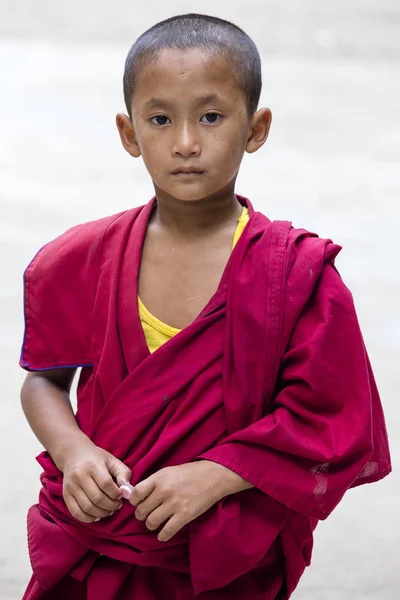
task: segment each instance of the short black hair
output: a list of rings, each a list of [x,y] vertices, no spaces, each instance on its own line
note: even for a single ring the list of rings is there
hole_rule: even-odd
[[[239,84],[245,95],[248,114],[250,117],[257,109],[262,85],[261,62],[257,47],[248,35],[240,28],[231,22],[212,16],[194,13],[175,16],[159,22],[143,33],[132,46],[126,58],[123,80],[124,99],[129,116],[132,118],[131,107],[136,78],[141,68],[147,64],[161,51],[166,48],[173,49],[187,50],[197,48],[207,51],[216,52],[231,63]]]

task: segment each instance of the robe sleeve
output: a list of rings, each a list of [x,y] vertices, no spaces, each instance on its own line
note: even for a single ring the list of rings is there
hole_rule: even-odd
[[[25,330],[19,366],[29,371],[37,371],[58,368],[71,368],[91,366],[91,326],[93,301],[96,283],[98,258],[106,220],[100,220],[73,227],[44,246],[37,254],[24,272],[24,306]]]
[[[382,478],[391,471],[385,424],[382,409],[363,341],[351,295],[332,263],[326,263],[311,297],[303,309],[294,329],[283,359],[273,400],[267,408],[268,414],[244,429],[236,432],[197,458],[210,460],[221,464],[236,472],[253,485],[289,508],[309,516],[325,520],[350,486]]]

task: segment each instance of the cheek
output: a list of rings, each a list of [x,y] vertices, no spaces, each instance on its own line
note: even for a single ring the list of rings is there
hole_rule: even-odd
[[[232,132],[230,135],[222,134],[218,134],[213,141],[212,145],[213,151],[220,156],[220,158],[227,168],[241,162],[245,150],[246,142],[245,137],[240,135],[236,132]]]
[[[159,157],[165,153],[165,150],[162,141],[159,136],[153,135],[148,135],[142,139],[142,158],[146,164],[151,164],[155,167],[160,164],[160,159]]]
[[[247,137],[247,130],[240,123],[237,127],[233,127],[230,123],[230,126],[224,129],[222,128],[216,132],[216,141],[223,146],[230,149],[230,151],[238,149],[239,153],[242,149],[244,150],[246,142]]]

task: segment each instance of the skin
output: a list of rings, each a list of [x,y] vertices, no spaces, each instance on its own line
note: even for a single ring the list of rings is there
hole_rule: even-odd
[[[180,330],[193,321],[215,292],[232,249],[232,240],[242,208],[234,193],[235,183],[244,153],[254,153],[264,144],[268,136],[272,115],[268,108],[262,108],[249,118],[244,94],[225,59],[196,49],[186,52],[169,49],[159,54],[141,73],[136,82],[131,108],[132,120],[126,114],[117,114],[116,121],[123,147],[134,158],[142,157],[153,183],[157,199],[157,206],[150,220],[144,245],[139,283],[139,296],[149,310],[162,321]],[[203,174],[188,178],[178,177],[171,172],[182,166],[194,166],[204,170]],[[201,103],[201,98],[218,94],[217,100]],[[164,103],[156,105],[150,104],[152,99],[160,99]]]
[[[160,319],[177,328],[184,328],[199,314],[215,291],[232,249],[232,239],[242,208],[234,193],[235,183],[244,153],[256,152],[267,140],[271,121],[271,111],[265,107],[248,117],[245,97],[226,61],[219,56],[196,49],[184,52],[169,49],[162,52],[142,70],[136,83],[132,105],[132,120],[125,114],[117,114],[116,122],[123,147],[134,159],[141,156],[152,179],[157,199],[157,205],[150,220],[143,249],[139,283],[139,296],[150,311]],[[72,515],[82,522],[92,522],[111,515],[122,506],[119,484],[131,480],[131,472],[122,462],[91,442],[77,426],[68,394],[75,373],[70,368],[28,374],[21,392],[21,403],[30,426],[64,475],[64,499]],[[185,525],[202,514],[222,498],[254,486],[228,468],[210,461],[202,460],[162,469],[136,485],[128,501],[135,507],[135,518],[144,522],[150,531],[157,531],[159,541],[168,541]],[[172,171],[183,166],[199,167],[203,174],[187,177],[173,175]],[[206,102],[199,99],[211,95],[218,97]],[[151,104],[153,98],[161,99],[163,103]]]
[[[63,496],[71,515],[82,522],[89,523],[109,515],[122,506],[122,495],[115,481],[130,480],[131,472],[128,467],[103,449],[96,446],[80,429],[75,419],[69,396],[70,389],[75,373],[75,369],[54,369],[54,370],[28,374],[21,390],[21,403],[26,417],[35,435],[50,454],[57,467],[63,472]]]

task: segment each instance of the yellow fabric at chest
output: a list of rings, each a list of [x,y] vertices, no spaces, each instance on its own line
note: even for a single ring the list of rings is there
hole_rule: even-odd
[[[174,336],[182,330],[170,326],[164,323],[151,314],[144,305],[138,296],[138,304],[139,314],[149,351],[152,353]],[[232,249],[233,250],[249,219],[248,209],[244,207],[241,215],[238,219],[238,225],[237,225],[233,240]]]

